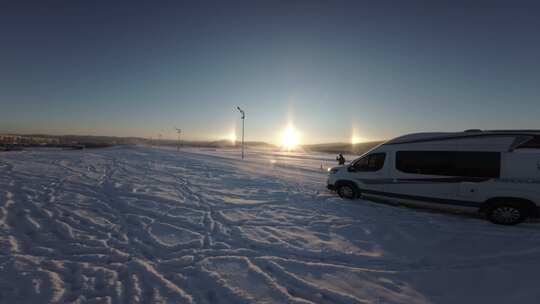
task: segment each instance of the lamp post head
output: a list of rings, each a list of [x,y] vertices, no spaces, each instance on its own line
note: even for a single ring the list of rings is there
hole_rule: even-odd
[[[240,112],[242,116],[241,118],[244,119],[245,117],[245,113],[238,105],[237,108]]]

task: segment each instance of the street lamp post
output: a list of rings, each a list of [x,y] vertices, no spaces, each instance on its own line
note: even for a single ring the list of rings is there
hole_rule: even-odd
[[[242,124],[242,159],[244,159],[244,129],[245,113],[238,105],[237,108],[241,114]]]

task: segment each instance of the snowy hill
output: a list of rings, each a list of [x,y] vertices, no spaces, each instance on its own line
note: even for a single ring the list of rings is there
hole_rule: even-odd
[[[105,149],[74,151],[31,151],[0,153],[0,303],[537,303],[540,296],[537,276],[540,269],[540,225],[533,223],[503,228],[475,218],[420,211],[357,200],[344,201],[325,190],[325,168],[334,164],[334,155],[315,153],[279,153],[266,150],[249,150],[245,162],[238,160],[238,149],[154,149],[142,147],[117,147]]]

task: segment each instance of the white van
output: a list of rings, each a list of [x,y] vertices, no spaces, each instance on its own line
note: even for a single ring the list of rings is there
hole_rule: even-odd
[[[355,160],[349,165],[329,169],[328,188],[336,191],[341,197],[352,199],[361,196],[396,201],[401,203],[447,209],[458,211],[479,211],[485,213],[489,220],[498,224],[512,225],[517,224],[529,217],[539,217],[540,210],[540,130],[499,130],[491,131],[470,130],[456,133],[419,133],[402,136],[381,144]]]

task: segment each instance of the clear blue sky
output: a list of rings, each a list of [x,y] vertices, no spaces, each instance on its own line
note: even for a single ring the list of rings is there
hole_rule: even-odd
[[[235,107],[240,104],[246,111],[247,139],[276,142],[279,131],[291,120],[300,131],[304,143],[347,141],[355,128],[358,136],[367,139],[379,139],[416,131],[450,131],[471,128],[540,128],[540,2],[536,1],[152,1],[23,1],[2,1],[0,8],[0,132],[115,135],[120,136],[154,136],[174,137],[173,126],[181,127],[189,139],[214,139],[227,136],[240,122]]]

